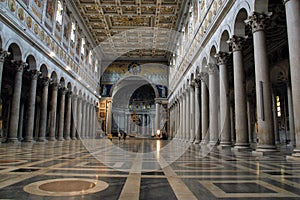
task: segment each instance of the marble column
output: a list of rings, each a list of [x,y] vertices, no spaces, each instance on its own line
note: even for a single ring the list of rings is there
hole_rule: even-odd
[[[271,90],[270,74],[268,62],[267,50],[265,34],[265,23],[269,16],[265,14],[253,13],[246,22],[251,26],[253,35],[254,49],[255,72],[256,92],[257,108],[258,130],[258,137],[259,139],[256,151],[262,152],[271,151],[276,151],[274,130],[273,127]]]
[[[23,131],[24,111],[24,103],[21,103],[20,108],[19,121],[18,125],[19,123],[18,132],[18,137],[17,137],[19,141],[23,140],[23,134],[22,136]]]
[[[182,94],[181,93],[180,100],[180,110],[179,121],[179,125],[178,123],[179,127],[179,131],[178,138],[181,139],[182,139],[183,135],[183,124],[184,126],[183,119],[183,114],[184,116],[183,112],[184,114],[183,107],[184,109],[183,104],[184,95]]]
[[[42,79],[42,88],[41,105],[41,110],[40,121],[39,134],[38,141],[42,142],[46,141],[45,140],[47,125],[47,117],[48,111],[47,113],[48,98],[48,94],[49,78],[47,77],[43,78]]]
[[[234,82],[234,92],[235,114],[235,124],[236,138],[235,149],[240,149],[249,148],[249,142],[247,126],[246,98],[245,75],[243,63],[243,58],[242,47],[245,39],[243,37],[233,36],[230,40],[233,52],[233,60]]]
[[[111,132],[111,126],[112,114],[111,110],[112,106],[112,100],[110,99],[108,100],[107,101],[107,120],[106,124],[107,126],[106,130],[107,134],[110,134]]]
[[[144,113],[142,116],[142,134],[145,135],[146,133],[146,117]]]
[[[294,150],[293,156],[300,156],[300,104],[296,102],[300,102],[300,87],[299,89],[300,81],[299,77],[300,71],[300,28],[299,24],[300,18],[300,0],[284,0],[285,7],[286,11],[287,31],[288,35],[289,53],[290,69],[291,78],[292,92],[293,96],[292,100],[294,103],[293,107],[294,115],[294,119],[299,119],[294,121],[296,147]]]
[[[217,63],[219,66],[220,84],[219,89],[220,87],[220,123],[221,137],[220,144],[222,147],[226,147],[231,146],[231,142],[230,123],[230,109],[229,88],[229,83],[227,69],[227,63],[229,58],[229,54],[226,52],[218,52],[220,53],[216,54]]]
[[[77,96],[75,93],[73,96],[73,100],[72,98],[73,102],[71,104],[72,111],[71,112],[72,127],[71,134],[71,138],[72,140],[76,140],[76,130],[78,125],[77,120],[77,106],[78,108]]]
[[[73,92],[69,91],[66,96],[67,96],[66,99],[66,108],[65,115],[64,132],[64,139],[66,140],[70,140],[71,123],[71,116],[72,100],[72,93]]]
[[[156,126],[155,131],[155,135],[157,132],[157,130],[160,130],[160,102],[156,102],[156,109],[155,124],[155,128]]]
[[[195,108],[195,81],[193,80],[190,84],[190,94],[190,107],[189,105],[190,110],[189,114],[190,118],[189,123],[188,121],[190,127],[189,130],[189,138],[188,138],[190,143],[193,143],[195,139]]]
[[[292,96],[293,96],[292,93],[291,87],[289,81],[287,84],[287,89],[288,103],[289,119],[289,126],[290,130],[289,128],[290,138],[290,143],[293,147],[295,144],[295,128],[293,106],[294,106]]]
[[[60,102],[59,111],[58,115],[59,113],[58,130],[58,139],[59,141],[63,141],[65,139],[63,138],[64,132],[64,125],[65,121],[64,117],[65,111],[65,95],[67,91],[65,87],[61,88],[59,92],[60,94]]]
[[[247,124],[248,130],[249,142],[251,143],[255,142],[253,140],[252,132],[252,128],[251,123],[252,125],[251,118],[251,105],[250,98],[252,97],[248,96],[247,99],[247,121],[248,119]]]
[[[200,117],[201,113],[200,104],[200,85],[201,87],[200,79],[196,78],[195,81],[195,117],[194,126],[195,142],[193,143],[198,144],[199,144],[201,140],[201,124]]]
[[[207,132],[208,134],[209,120],[209,109],[208,90],[208,74],[204,72],[201,72],[200,74],[201,86],[201,134],[202,138],[201,140],[201,144],[207,144],[209,138],[208,137]]]
[[[0,94],[1,96],[2,81],[2,77],[4,65],[5,58],[6,58],[11,54],[7,51],[2,50],[4,49],[0,49]]]
[[[189,141],[190,135],[190,116],[191,118],[190,113],[191,113],[190,108],[190,89],[189,87],[191,86],[187,86],[186,93],[186,102],[185,106],[186,104],[185,120],[185,136],[184,140],[187,142]]]
[[[217,67],[215,64],[210,64],[208,65],[209,77],[209,137],[210,135],[209,145],[216,145],[218,141],[219,136],[218,119],[218,91],[217,87],[218,79],[217,81],[218,76],[218,72]]]
[[[90,121],[89,114],[89,110],[90,104],[87,100],[86,107],[86,113],[85,128],[85,134],[86,138],[89,138],[90,134],[90,125],[89,121],[90,123],[89,119]]]
[[[30,75],[31,80],[29,93],[28,100],[27,111],[26,116],[25,135],[24,141],[27,142],[32,142],[33,140],[34,123],[35,115],[36,94],[37,84],[37,79],[40,72],[36,70],[31,70],[30,73],[31,77]]]
[[[84,100],[82,100],[82,112],[81,127],[81,138],[84,139],[86,138],[86,126],[85,128],[86,124],[86,101]]]
[[[11,116],[10,114],[9,128],[7,141],[13,143],[18,142],[17,133],[18,135],[18,128],[19,116],[20,104],[21,96],[22,82],[23,70],[27,65],[27,63],[21,61],[17,61],[13,63],[11,63],[15,66],[16,70],[14,82],[14,87],[12,99],[11,112],[10,110]]]
[[[236,141],[235,126],[235,121],[234,112],[235,114],[234,109],[234,102],[230,102],[230,119],[231,125],[230,123],[231,129],[230,128],[231,136],[231,140],[234,145]]]
[[[178,118],[177,120],[178,116],[178,101],[176,98],[175,103],[174,107],[175,105],[174,110],[174,129],[173,138],[177,138],[178,130],[178,125],[177,127],[178,120],[177,122]]]
[[[78,103],[77,106],[77,113],[73,113],[77,115],[76,117],[77,119],[77,128],[76,126],[77,130],[77,139],[81,139],[82,135],[81,126],[82,128],[82,120],[83,122],[82,117],[83,119],[82,110],[82,102],[83,100],[81,96],[78,96],[77,103]]]
[[[56,122],[57,102],[57,98],[58,88],[59,84],[56,82],[54,82],[50,85],[52,85],[52,89],[51,104],[50,113],[49,132],[49,136],[48,140],[50,141],[54,141],[56,140],[55,136],[56,126]]]
[[[182,136],[181,138],[184,142],[186,135],[186,94],[187,96],[186,91],[184,91],[183,96],[183,104],[182,106],[183,110],[182,115]]]

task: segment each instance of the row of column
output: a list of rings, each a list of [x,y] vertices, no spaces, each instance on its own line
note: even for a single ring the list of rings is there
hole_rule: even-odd
[[[23,141],[30,142],[34,140],[34,126],[35,122],[39,122],[37,141],[45,141],[48,129],[48,141],[61,140],[66,140],[80,138],[87,138],[94,137],[95,132],[96,114],[94,105],[72,94],[72,92],[61,86],[56,82],[50,83],[49,78],[42,78],[41,82],[42,86],[40,108],[40,115],[36,115],[35,116],[36,102],[36,96],[38,79],[40,72],[36,70],[30,70],[30,87],[24,127],[25,134]],[[21,96],[23,72],[27,65],[27,63],[18,61],[12,63],[16,70],[15,74],[13,92],[11,102],[11,106],[9,124],[9,128],[7,138],[7,142],[18,142],[21,136],[20,132],[22,132],[23,120],[23,115],[24,111],[20,113],[21,107]],[[48,102],[48,95],[52,94],[49,104]],[[49,93],[49,88],[51,85],[51,90]],[[2,64],[1,68],[3,68],[3,61]],[[50,111],[48,112],[48,105]],[[38,116],[39,119],[35,118]]]
[[[215,144],[219,138],[218,135],[220,132],[220,144],[223,146],[231,146],[231,132],[233,124],[229,124],[233,117],[229,114],[231,113],[229,96],[229,82],[227,72],[228,52],[218,52],[216,56],[219,69],[218,74],[216,64],[208,64],[208,70],[197,75],[196,79],[190,83],[190,87],[186,87],[180,95],[171,103],[170,114],[174,115],[171,129],[176,138],[192,142],[195,138],[195,143],[198,143],[201,136],[201,143],[208,143]],[[256,102],[258,131],[258,142],[257,151],[275,151],[275,139],[272,108],[272,94],[265,36],[265,22],[269,16],[265,14],[254,13],[246,22],[252,27],[254,50],[256,98]],[[243,60],[243,46],[245,37],[233,36],[229,42],[232,47],[233,55],[234,87],[234,127],[236,140],[234,145],[237,149],[249,147],[248,123],[245,78]],[[295,0],[285,1],[287,13],[288,34],[289,38],[291,79],[292,85],[292,91],[293,102],[300,102],[299,80],[297,76],[300,72],[300,63],[299,58],[300,48],[299,37],[300,33],[299,22],[299,6],[300,2]],[[300,151],[300,120],[290,123],[295,126],[296,144],[295,154],[299,155]],[[295,119],[300,118],[300,107],[298,103],[294,103],[293,108]],[[199,88],[199,80],[201,80],[201,103],[199,95],[194,92],[194,88]],[[201,131],[195,130],[195,126],[201,127]],[[219,91],[217,83],[219,77]],[[193,87],[196,82],[198,87]],[[220,116],[217,115],[220,110]]]

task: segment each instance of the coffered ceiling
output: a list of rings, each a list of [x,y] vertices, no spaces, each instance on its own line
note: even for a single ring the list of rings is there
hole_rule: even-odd
[[[131,46],[135,46],[137,50],[133,50],[124,53],[121,57],[121,59],[148,59],[167,60],[168,52],[161,48],[156,48],[155,44],[160,43],[169,44],[174,43],[174,39],[168,35],[154,34],[148,31],[148,34],[133,34],[132,30],[138,28],[154,28],[158,29],[162,28],[166,30],[176,30],[178,27],[179,21],[182,21],[182,13],[187,1],[181,0],[74,0],[74,4],[92,35],[97,45],[102,45],[106,54],[119,52],[118,47],[126,45]],[[127,31],[131,29],[131,33]]]

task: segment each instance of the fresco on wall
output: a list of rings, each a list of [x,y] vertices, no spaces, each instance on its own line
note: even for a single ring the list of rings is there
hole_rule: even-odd
[[[154,84],[155,84],[158,91],[160,97],[166,98],[168,95],[168,67],[162,64],[158,63],[151,63],[129,62],[114,62],[105,70],[101,77],[101,86],[102,90],[101,92],[101,96],[108,96],[111,91],[108,91],[108,88],[110,88],[116,83],[120,80],[132,76],[137,76],[142,77]]]
[[[47,1],[46,12],[46,16],[49,20],[50,18],[51,23],[53,21],[54,13],[55,5],[55,1],[49,0]]]

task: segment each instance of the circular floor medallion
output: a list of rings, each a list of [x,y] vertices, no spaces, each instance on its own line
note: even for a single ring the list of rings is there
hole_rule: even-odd
[[[64,178],[60,179],[54,179],[42,181],[35,182],[25,186],[24,191],[28,193],[43,196],[72,196],[88,194],[99,192],[104,190],[109,186],[106,182],[97,180],[89,179]]]
[[[182,163],[177,165],[179,165],[179,166],[188,168],[199,169],[210,169],[223,168],[223,166],[221,165],[216,164],[204,163]]]

